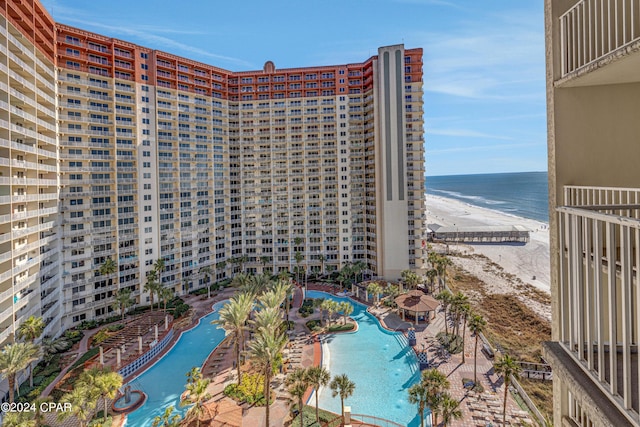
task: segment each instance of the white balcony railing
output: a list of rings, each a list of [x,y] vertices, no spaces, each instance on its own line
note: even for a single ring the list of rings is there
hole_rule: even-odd
[[[637,344],[640,340],[640,332],[636,324],[640,308],[637,293],[640,262],[640,189],[629,188],[564,186],[564,206],[556,207],[558,217],[559,273],[561,280],[558,295],[560,323],[559,337],[564,346],[597,382],[604,392],[614,397],[613,401],[623,411],[638,410],[636,397],[638,392],[636,385],[640,379],[638,372]]]
[[[561,55],[561,72],[563,77],[602,58],[607,55],[636,41],[640,40],[640,0],[583,0],[578,2],[560,17]]]

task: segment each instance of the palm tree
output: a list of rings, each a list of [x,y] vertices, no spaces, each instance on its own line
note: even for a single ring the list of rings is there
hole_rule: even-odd
[[[437,294],[435,298],[439,301],[443,307],[444,312],[445,324],[445,334],[448,340],[449,335],[448,331],[448,327],[447,308],[451,304],[453,295],[447,290],[444,290]]]
[[[338,275],[338,282],[340,283],[341,291],[344,287],[344,283],[349,280],[349,278],[351,275],[352,268],[350,263],[348,263],[343,266]]]
[[[147,274],[146,281],[144,285],[144,291],[149,293],[151,309],[153,312],[154,304],[154,297],[157,289],[161,287],[157,279],[157,271],[154,269]]]
[[[207,388],[210,383],[210,379],[206,379],[196,375],[193,380],[189,380],[185,387],[187,392],[183,397],[180,403],[181,406],[193,405],[187,412],[185,416],[186,419],[196,419],[196,427],[200,427],[200,420],[205,410],[204,403],[213,397],[207,392]]]
[[[418,404],[418,413],[420,417],[420,426],[424,427],[424,412],[427,407],[429,399],[426,388],[421,382],[415,384],[408,389],[409,396],[408,397],[408,402],[411,404]]]
[[[436,269],[431,269],[426,272],[426,275],[429,281],[429,291],[432,292],[434,291],[434,279],[437,277],[438,273]]]
[[[44,320],[40,317],[30,316],[18,327],[17,334],[18,338],[28,341],[34,344],[36,339],[41,336],[45,326]],[[29,384],[33,389],[33,370],[31,362],[29,365]]]
[[[0,352],[0,372],[4,378],[7,378],[9,387],[9,402],[14,403],[14,391],[16,387],[16,379],[18,374],[30,365],[30,363],[39,357],[40,350],[38,346],[32,343],[19,342],[6,345]]]
[[[71,347],[71,345],[65,337],[61,337],[55,340],[48,337],[44,337],[42,341],[41,346],[43,353],[44,360],[47,364],[52,360],[54,355]]]
[[[212,322],[225,330],[226,334],[232,334],[232,338],[234,345],[238,378],[238,386],[241,382],[240,355],[240,345],[243,340],[244,332],[249,315],[253,307],[253,296],[247,293],[241,293],[230,299],[219,311],[219,319]]]
[[[440,255],[442,256],[438,256],[435,267],[438,273],[439,282],[441,283],[441,288],[446,288],[446,276],[447,270],[446,272],[448,266],[452,265],[452,261],[448,257]]]
[[[425,388],[428,398],[428,405],[431,409],[434,418],[433,425],[438,425],[437,420],[437,416],[440,411],[441,395],[444,391],[450,387],[450,383],[445,375],[436,369],[429,369],[422,372],[420,384]]]
[[[333,314],[334,313],[339,310],[339,303],[336,301],[329,299],[324,299],[321,304],[320,308],[323,310],[327,311],[328,321],[328,326],[331,326],[331,322]]]
[[[243,273],[239,273],[234,276],[232,280],[231,285],[236,288],[243,289],[248,286],[251,280],[251,276],[248,275]]]
[[[458,420],[462,418],[462,412],[459,408],[459,402],[450,395],[449,393],[445,392],[440,397],[440,403],[439,408],[442,415],[442,420],[445,427],[446,427],[451,420]]]
[[[203,278],[203,280],[208,286],[211,276],[212,272],[210,266],[204,266],[199,269],[199,273],[202,274]]]
[[[404,282],[405,283],[406,283],[408,287],[413,289],[417,289],[417,286],[420,282],[420,278],[417,274],[410,270],[405,270],[401,272],[401,276]]]
[[[285,297],[285,313],[287,325],[289,325],[289,315],[291,300],[292,295],[293,297],[293,287],[289,279],[284,280],[280,279],[275,284],[272,289],[279,293],[283,293]]]
[[[296,279],[299,284],[300,282],[300,263],[304,260],[304,256],[299,252],[295,252],[294,257],[294,258],[296,262]]]
[[[178,414],[173,415],[173,410],[174,412],[175,408],[172,404],[171,406],[167,407],[164,412],[162,416],[156,416],[153,420],[152,427],[178,427],[182,417]]]
[[[318,257],[319,262],[320,260],[321,266],[321,275],[324,275],[325,265],[326,258],[324,254],[319,254]]]
[[[187,378],[187,383],[192,383],[198,380],[203,378],[203,376],[200,368],[198,367],[194,367],[186,374]]]
[[[300,426],[303,427],[303,421],[304,417],[302,415],[304,405],[303,398],[306,391],[310,385],[310,380],[308,376],[308,371],[302,368],[298,368],[289,374],[284,382],[288,387],[288,391],[291,395],[293,397],[297,399],[298,407],[300,414]]]
[[[225,261],[221,261],[221,262],[216,263],[215,267],[218,272],[226,270],[225,269],[227,264]]]
[[[400,293],[399,286],[394,284],[393,284],[386,286],[383,290],[383,294],[388,295],[391,300],[395,300],[395,299],[399,294]]]
[[[319,396],[318,395],[320,387],[325,386],[329,383],[330,379],[330,373],[325,367],[321,366],[317,366],[315,367],[311,367],[307,369],[306,373],[309,384],[314,388],[315,392],[316,423],[320,424],[319,418],[318,403]]]
[[[95,391],[86,386],[81,386],[77,387],[74,387],[72,391],[66,394],[61,398],[59,403],[65,404],[66,403],[70,404],[70,411],[59,412],[58,419],[63,420],[72,415],[76,417],[81,427],[85,427],[93,414],[97,404],[97,396]]]
[[[486,322],[482,316],[476,314],[472,314],[469,323],[469,327],[471,332],[475,335],[474,356],[474,385],[477,384],[477,357],[478,341],[479,335],[483,332],[486,325]]]
[[[41,317],[30,316],[20,325],[17,331],[17,335],[19,339],[27,340],[32,342],[40,336],[44,330],[45,324]]]
[[[46,404],[54,400],[49,396],[44,397],[39,397],[32,401],[34,407],[33,418],[35,422],[35,427],[39,427],[44,425],[46,418],[47,408]]]
[[[166,266],[166,262],[164,258],[158,258],[155,262],[153,268],[156,274],[156,276],[157,280],[160,285],[162,284],[162,274],[164,271]]]
[[[260,260],[263,266],[263,273],[266,273],[266,268],[267,264],[271,261],[271,258],[268,256],[262,256],[261,255]]]
[[[108,285],[110,289],[113,284],[113,274],[118,272],[118,265],[111,257],[107,257],[104,261],[100,266],[98,270],[98,273],[103,276],[109,276]],[[106,309],[105,307],[105,311],[107,311]]]
[[[469,303],[465,302],[459,306],[459,311],[463,321],[462,330],[463,328],[462,337],[462,363],[466,362],[464,349],[465,345],[466,329],[467,324],[467,320],[471,311],[471,307]]]
[[[119,374],[110,370],[109,368],[91,368],[80,375],[77,385],[81,386],[85,386],[90,389],[95,391],[96,394],[103,399],[104,409],[103,414],[105,422],[106,420],[108,409],[108,400],[115,398],[116,394],[123,383],[123,377]]]
[[[270,389],[271,379],[275,369],[277,368],[276,364],[281,358],[282,352],[286,344],[287,340],[283,333],[275,330],[271,334],[265,330],[259,330],[250,345],[250,353],[259,369],[261,369],[265,377],[265,382],[264,386],[266,403],[265,408],[266,422],[266,426],[269,427],[269,414],[271,387]]]
[[[341,409],[342,423],[344,423],[344,400],[349,397],[352,396],[355,390],[355,383],[350,380],[346,374],[342,374],[337,376],[331,381],[330,386],[332,393],[332,397],[340,396],[341,402]]]
[[[344,301],[339,303],[339,311],[341,311],[343,316],[343,324],[346,324],[346,319],[354,310],[354,308],[352,304],[347,301]]]
[[[267,307],[269,308],[264,308],[259,311],[255,313],[254,319],[249,322],[253,325],[255,331],[264,331],[264,333],[270,333],[277,330],[281,327],[282,323],[281,313],[277,307]]]
[[[134,300],[131,297],[131,292],[128,288],[123,288],[116,292],[112,306],[113,307],[121,311],[121,316],[122,320],[124,320],[126,309],[134,304]]]
[[[366,268],[367,266],[363,261],[359,260],[352,263],[350,268],[350,272],[353,276],[353,283],[357,283],[359,282],[358,277],[358,275],[362,273]]]
[[[7,427],[35,427],[39,424],[35,417],[35,412],[26,411],[24,412],[6,412],[2,420],[2,426]]]
[[[248,282],[243,289],[252,293],[256,296],[261,295],[266,292],[273,287],[273,282],[270,275],[264,273],[257,275],[249,275],[248,274],[249,278]]]
[[[466,307],[469,307],[468,301],[468,297],[461,292],[457,291],[453,296],[451,300],[451,311],[453,312],[454,320],[454,326],[455,328],[454,335],[459,335],[460,320]]]
[[[367,287],[367,292],[373,294],[374,296],[375,305],[378,306],[379,302],[379,296],[382,291],[382,289],[381,285],[376,282],[371,282]]]
[[[506,417],[506,407],[508,390],[511,380],[512,375],[516,375],[520,373],[521,367],[516,361],[507,354],[504,354],[500,359],[495,362],[494,367],[495,373],[503,375],[504,389],[503,416],[503,425],[505,425]]]
[[[161,287],[160,289],[159,296],[160,300],[162,300],[164,305],[163,310],[166,314],[167,309],[167,305],[169,301],[173,298],[174,294],[174,290],[171,288]]]
[[[249,258],[248,257],[246,254],[243,254],[240,258],[240,263],[242,271],[245,272],[245,265],[248,261]]]

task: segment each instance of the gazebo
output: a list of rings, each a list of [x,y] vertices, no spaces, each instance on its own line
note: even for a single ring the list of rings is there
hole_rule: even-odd
[[[418,325],[420,316],[424,316],[427,323],[431,320],[435,318],[435,312],[440,303],[433,297],[425,294],[419,290],[412,290],[395,298],[395,301],[398,306],[399,316],[400,314],[404,322],[407,313],[415,318],[415,324]]]

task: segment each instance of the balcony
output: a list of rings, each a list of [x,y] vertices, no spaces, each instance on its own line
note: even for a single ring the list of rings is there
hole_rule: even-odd
[[[639,374],[637,353],[640,334],[633,319],[637,319],[639,307],[637,296],[640,238],[640,189],[565,186],[564,205],[556,208],[558,219],[559,272],[562,279],[558,295],[560,324],[559,333],[559,345],[572,359],[572,363],[581,367],[594,383],[612,400],[622,413],[639,412],[638,395]]]
[[[579,84],[600,84],[638,81],[636,70],[640,63],[640,57],[637,53],[640,48],[640,17],[637,0],[580,0],[560,17],[560,68],[561,80],[568,80],[585,75]],[[606,64],[607,72],[600,70]]]

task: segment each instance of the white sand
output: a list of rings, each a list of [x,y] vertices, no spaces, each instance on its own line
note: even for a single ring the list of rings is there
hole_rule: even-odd
[[[496,226],[521,225],[531,230],[529,243],[493,243],[449,245],[450,250],[468,254],[475,253],[484,255],[503,268],[503,271],[514,275],[524,282],[548,293],[550,289],[549,232],[547,224],[534,220],[518,217],[471,205],[455,200],[427,194],[426,199],[427,224],[438,224],[442,226],[458,226],[462,227],[487,225]],[[489,267],[486,262],[471,258],[453,257],[452,261],[485,282],[493,293],[512,293],[519,294],[535,312],[550,320],[550,307],[530,301],[522,290],[515,289],[514,283],[498,271]]]

